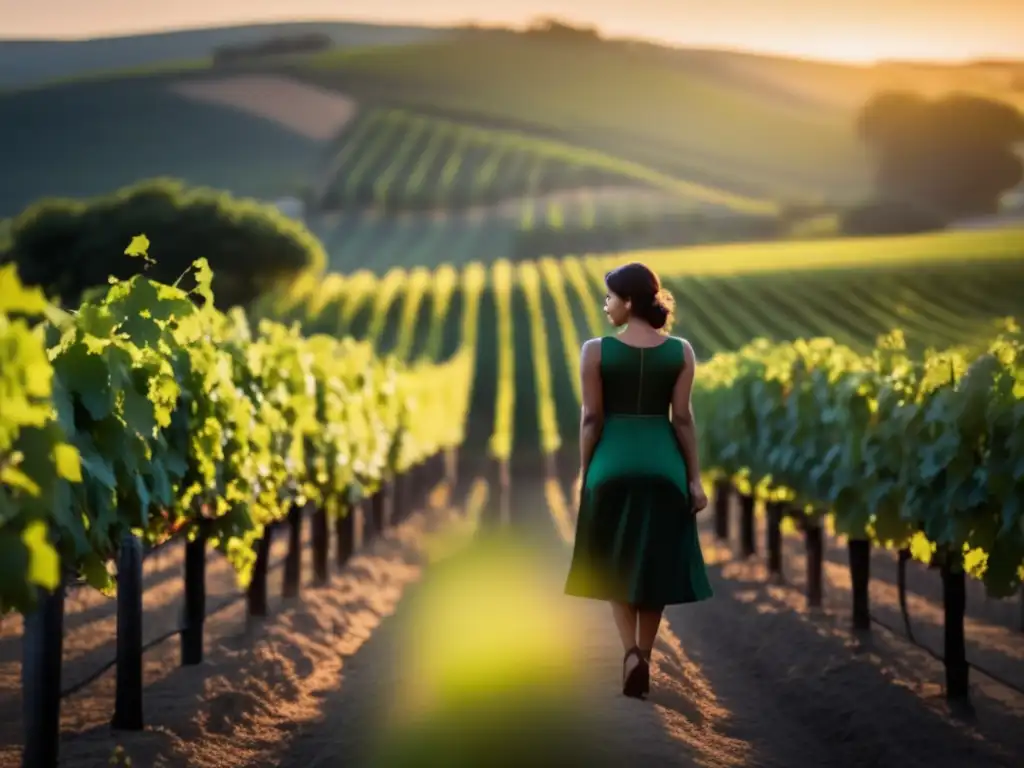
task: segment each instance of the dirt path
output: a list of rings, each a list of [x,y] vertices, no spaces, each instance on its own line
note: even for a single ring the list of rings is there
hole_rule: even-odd
[[[403,599],[402,607],[350,661],[340,689],[326,698],[322,719],[304,729],[281,758],[282,768],[324,768],[337,765],[554,766],[568,765],[623,766],[631,764],[731,766],[743,764],[744,744],[720,732],[722,712],[670,634],[658,654],[672,674],[659,679],[670,686],[658,694],[656,706],[617,695],[621,657],[605,605],[561,597],[566,551],[548,531],[513,539],[484,540],[434,570]],[[544,509],[544,488],[536,482],[528,488],[517,486],[517,505]],[[693,676],[678,675],[680,666]]]
[[[729,766],[991,766],[1019,765],[1024,752],[1024,698],[975,678],[976,720],[956,720],[940,696],[941,667],[931,658],[882,629],[867,643],[855,644],[845,630],[846,615],[805,612],[797,588],[767,585],[760,563],[736,564],[726,550],[705,539],[716,597],[704,604],[669,608],[656,649],[652,694],[648,702],[629,701],[617,693],[621,655],[606,606],[560,596],[568,555],[564,547],[532,539],[490,548],[485,544],[426,577],[404,601],[402,608],[354,658],[342,689],[327,698],[322,719],[303,730],[281,759],[281,766],[389,765],[560,765],[572,756],[588,765]],[[517,485],[516,507],[552,507],[556,521],[568,502],[535,482],[528,491]],[[440,623],[446,643],[455,648],[422,650]],[[520,684],[509,686],[500,671],[507,665],[517,668]],[[409,659],[410,650],[418,646],[427,660],[419,666]],[[458,675],[477,680],[469,691],[457,689]],[[453,678],[423,670],[454,665]],[[522,682],[532,667],[544,671],[540,681]],[[418,687],[435,691],[416,707]],[[511,649],[537,648],[535,655]],[[444,755],[436,743],[447,737]]]
[[[572,511],[563,484],[515,477],[513,517],[528,523],[513,536],[469,538],[477,511],[495,504],[482,480],[467,485],[452,502],[441,498],[361,553],[323,589],[305,589],[300,600],[276,603],[274,617],[257,627],[246,627],[243,604],[210,622],[207,660],[198,668],[180,669],[175,642],[147,656],[147,731],[114,735],[106,724],[112,705],[112,673],[65,703],[63,765],[105,766],[114,746],[122,743],[136,766],[325,768],[329,766],[587,766],[838,767],[898,765],[902,768],[1019,766],[1024,755],[1024,697],[974,674],[975,718],[954,718],[941,696],[942,668],[932,657],[881,628],[867,641],[851,639],[841,579],[829,573],[827,612],[810,613],[803,608],[797,551],[788,554],[794,585],[768,585],[760,561],[736,562],[725,548],[703,537],[716,597],[700,605],[669,608],[655,651],[651,697],[646,701],[626,700],[618,691],[622,656],[606,605],[562,596]],[[77,624],[72,643],[99,647],[108,640],[94,620]],[[0,765],[17,765],[17,748],[8,741]]]

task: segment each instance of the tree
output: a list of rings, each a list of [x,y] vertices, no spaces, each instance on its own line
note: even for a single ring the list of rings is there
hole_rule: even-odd
[[[260,41],[215,47],[213,51],[213,62],[215,66],[232,64],[274,56],[297,54],[308,54],[329,50],[333,44],[329,34],[312,32],[304,34],[272,36]]]
[[[86,289],[106,283],[109,275],[125,279],[145,266],[138,260],[123,257],[124,246],[134,235],[146,234],[152,243],[151,254],[157,263],[148,270],[157,281],[173,283],[197,257],[207,257],[214,271],[214,289],[219,306],[245,305],[275,285],[291,281],[305,269],[323,270],[326,260],[321,243],[301,224],[280,213],[274,206],[205,188],[187,189],[181,182],[170,179],[153,179],[123,189],[107,197],[86,201],[52,198],[36,202],[11,221],[7,252],[0,254],[0,261],[15,261],[25,283],[39,285],[66,305],[76,303]]]
[[[890,91],[875,95],[864,105],[857,117],[856,126],[859,135],[876,159],[876,190],[881,198],[913,206],[947,221],[959,217],[996,212],[1001,195],[1024,181],[1024,166],[1013,145],[1024,140],[1024,116],[1008,103],[968,94],[951,94],[931,102],[913,93]]]
[[[526,31],[528,35],[542,36],[558,40],[595,42],[600,40],[600,33],[596,26],[578,26],[550,17],[541,17],[533,20]]]

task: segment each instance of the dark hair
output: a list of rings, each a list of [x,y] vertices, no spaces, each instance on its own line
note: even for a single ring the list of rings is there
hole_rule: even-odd
[[[655,329],[661,329],[671,325],[675,304],[671,293],[661,287],[661,283],[655,272],[640,262],[634,262],[622,266],[605,274],[605,283],[609,290],[623,299],[631,302],[631,314],[647,322]]]

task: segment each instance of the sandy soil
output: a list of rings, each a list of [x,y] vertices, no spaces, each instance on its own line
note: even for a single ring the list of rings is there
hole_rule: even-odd
[[[179,669],[174,642],[147,656],[147,731],[113,735],[105,723],[111,711],[112,673],[66,704],[63,754],[66,765],[105,765],[114,744],[122,743],[136,766],[240,766],[249,767],[563,765],[572,758],[593,766],[888,766],[1014,766],[1024,757],[1024,697],[978,673],[972,674],[974,715],[952,712],[942,697],[942,667],[933,657],[880,626],[863,638],[849,633],[849,597],[840,547],[829,550],[825,610],[807,611],[802,594],[800,541],[787,538],[786,584],[769,584],[759,557],[741,563],[708,535],[710,516],[702,521],[704,546],[716,595],[710,602],[669,608],[656,646],[651,697],[646,701],[626,700],[618,691],[622,656],[606,605],[562,596],[573,510],[565,486],[531,477],[514,477],[514,537],[468,539],[487,492],[482,480],[449,503],[441,498],[364,551],[324,589],[305,588],[299,600],[276,604],[273,618],[247,629],[242,604],[209,622],[208,658],[200,668]],[[970,627],[971,651],[1012,677],[1024,667],[1019,634],[975,612]],[[915,629],[927,642],[934,598],[927,590],[935,575],[926,571],[913,575]],[[72,647],[101,646],[112,630],[94,618],[68,633]],[[877,566],[872,608],[880,617],[895,608],[893,594]],[[16,765],[18,733],[5,724],[3,756]]]
[[[1019,596],[1002,600],[988,598],[980,581],[968,580],[965,624],[968,661],[1001,680],[1024,691],[1024,632],[1021,627],[1021,605]],[[941,655],[943,648],[943,618],[942,585],[939,573],[913,560],[907,566],[908,608],[914,641],[934,655]],[[895,552],[875,548],[872,554],[870,590],[870,611],[877,626],[903,638],[906,634],[903,619],[898,607],[897,576],[897,560]],[[852,602],[848,555],[845,538],[825,536],[824,610],[848,620],[852,613]],[[783,578],[803,595],[807,567],[803,542],[799,534],[786,534],[783,539]],[[760,516],[757,520],[757,545],[760,556],[765,554],[765,520]],[[733,544],[738,540],[739,510],[733,505],[731,525]],[[711,539],[711,514],[703,520],[705,534]],[[977,685],[986,685],[983,673],[975,678]],[[793,601],[800,604],[803,599],[799,594]],[[763,558],[759,557],[754,560],[763,565]],[[738,547],[732,547],[733,554],[738,553]]]
[[[802,542],[795,534],[784,537],[783,584],[771,584],[764,561],[760,556],[739,562],[732,547],[715,541],[709,513],[701,519],[701,536],[716,595],[713,601],[668,609],[659,642],[662,651],[674,647],[673,633],[681,640],[675,654],[689,654],[690,664],[677,667],[686,677],[708,683],[728,712],[726,734],[742,734],[749,747],[745,765],[1019,765],[1024,755],[1024,694],[973,669],[971,679],[973,712],[950,708],[944,697],[944,672],[938,656],[942,648],[941,583],[936,573],[915,562],[908,567],[908,598],[915,637],[923,649],[906,642],[897,603],[895,555],[887,551],[873,552],[870,611],[877,623],[870,633],[856,635],[849,630],[852,603],[845,541],[827,538],[823,609],[808,610],[804,594],[806,566]],[[979,583],[969,583],[967,634],[969,660],[1014,686],[1024,689],[1024,636],[1018,630],[1018,602],[987,600]],[[680,681],[672,674],[662,679],[667,689],[676,689]],[[759,518],[758,547],[765,541],[763,519]],[[738,530],[738,508],[732,506],[732,531]]]
[[[186,98],[219,106],[231,107],[273,122],[306,138],[317,141],[332,140],[356,114],[357,106],[355,101],[337,92],[302,83],[282,76],[264,75],[239,75],[217,79],[205,79],[184,80],[174,83],[170,88],[176,93]]]
[[[506,689],[500,705],[477,699],[477,709],[495,709],[503,714],[499,725],[473,711],[459,710],[455,728],[436,712],[420,721],[448,738],[447,765],[561,765],[565,755],[584,756],[588,765],[729,766],[1011,766],[1024,754],[1024,697],[975,677],[976,715],[967,721],[950,711],[940,693],[941,667],[929,656],[882,629],[857,641],[845,630],[848,612],[831,603],[828,612],[807,612],[798,586],[769,586],[760,562],[735,563],[727,550],[704,538],[716,596],[711,602],[668,609],[657,644],[651,698],[644,703],[626,699],[617,693],[621,655],[606,606],[560,595],[569,553],[565,547],[532,539],[519,546],[519,624],[502,628],[517,648],[536,640],[528,629],[549,626],[547,653],[534,662],[558,688],[572,688],[572,696],[559,698],[545,685],[526,687],[533,704],[549,715],[541,722],[529,720]],[[513,599],[496,571],[490,575],[496,605],[457,612],[458,596],[452,588],[436,586],[446,577],[430,571],[403,608],[353,660],[353,670],[342,691],[334,693],[322,719],[303,729],[280,761],[281,766],[386,765],[431,765],[436,743],[402,725],[396,704],[423,683],[403,658],[403,645],[429,637],[429,615],[412,609],[423,593],[439,592],[458,619],[451,622],[451,633],[478,637]],[[572,510],[562,489],[535,482],[515,486],[517,510],[549,507],[556,527],[565,537],[565,513]],[[455,655],[468,673],[485,674],[478,661],[461,648]],[[500,689],[500,675],[493,671],[485,685]],[[467,734],[483,734],[483,744],[469,745]],[[840,589],[830,580],[829,597],[839,600]],[[491,564],[497,559],[492,552],[478,558]]]
[[[234,573],[223,559],[211,552],[207,567],[208,610],[232,603],[206,622],[206,660],[198,667],[181,668],[178,639],[167,640],[144,656],[146,730],[141,733],[113,733],[108,724],[113,711],[115,675],[112,670],[63,702],[61,764],[77,766],[106,765],[116,745],[123,743],[136,766],[191,765],[237,765],[242,756],[252,759],[270,749],[301,720],[315,714],[318,692],[336,685],[343,658],[361,645],[386,615],[393,611],[406,584],[416,580],[432,549],[444,543],[434,532],[465,527],[462,508],[448,501],[449,492],[442,485],[430,497],[429,508],[364,548],[325,587],[313,589],[308,522],[304,527],[303,592],[296,601],[279,598],[287,536],[284,531],[275,535],[269,584],[271,617],[263,622],[249,622],[236,585]],[[71,591],[66,608],[64,687],[72,686],[114,657],[116,628],[115,601],[89,589]],[[144,640],[156,638],[179,625],[184,547],[172,544],[145,560]],[[9,617],[0,627],[0,766],[19,766],[22,740],[20,674],[21,618]],[[357,516],[356,544],[363,545],[361,516]]]

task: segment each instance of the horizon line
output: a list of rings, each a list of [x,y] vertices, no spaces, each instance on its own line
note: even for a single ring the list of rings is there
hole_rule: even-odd
[[[0,36],[0,43],[84,43],[109,41],[136,37],[168,35],[246,27],[261,27],[326,24],[345,24],[383,28],[419,28],[443,31],[459,31],[471,26],[484,30],[526,31],[530,22],[516,24],[500,22],[487,23],[472,19],[446,23],[433,23],[425,21],[386,21],[344,17],[312,17],[276,20],[268,19],[219,24],[201,24],[156,28],[144,28],[131,31],[69,36]],[[1024,55],[992,52],[965,57],[930,58],[890,56],[871,59],[831,58],[819,55],[810,55],[764,48],[686,44],[659,38],[634,35],[617,36],[605,33],[598,24],[552,16],[536,16],[532,21],[543,19],[558,21],[571,25],[590,26],[597,30],[601,40],[612,42],[636,42],[684,51],[731,53],[838,65],[867,67],[900,64],[905,65],[974,66],[992,63],[1004,63],[1024,65]]]

